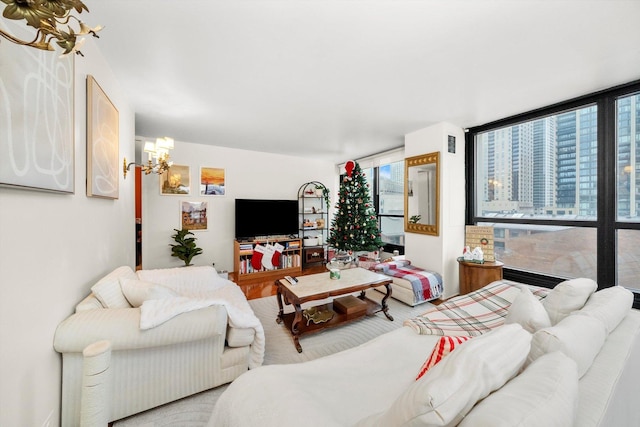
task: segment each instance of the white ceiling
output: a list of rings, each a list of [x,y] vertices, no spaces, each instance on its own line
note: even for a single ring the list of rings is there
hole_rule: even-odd
[[[310,155],[338,162],[402,146],[405,134],[444,120],[462,127],[471,127],[640,78],[640,0],[469,0],[379,1],[351,0],[268,1],[230,0],[85,0],[90,12],[81,14],[86,24],[105,26],[97,42],[136,110],[136,134],[152,138],[166,135],[182,141],[302,156]]]

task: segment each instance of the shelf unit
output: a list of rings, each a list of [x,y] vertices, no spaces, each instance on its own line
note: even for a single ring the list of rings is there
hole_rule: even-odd
[[[236,240],[234,243],[234,273],[236,281],[239,285],[250,280],[265,280],[282,278],[287,275],[295,276],[300,274],[302,270],[302,240],[299,238],[283,238],[258,239],[250,241],[240,241]],[[253,267],[251,262],[255,253],[254,251],[257,245],[275,244],[276,242],[285,247],[280,255],[280,264],[272,269],[267,269],[263,268],[257,269]]]
[[[299,235],[303,242],[302,259],[303,267],[321,265],[327,262],[328,248],[326,244],[328,238],[329,222],[329,218],[328,214],[329,206],[325,200],[321,190],[322,188],[326,188],[323,184],[317,181],[312,181],[304,184],[298,189],[299,209],[299,217],[300,229]],[[317,237],[318,241],[316,244],[304,244],[305,240],[312,239]]]

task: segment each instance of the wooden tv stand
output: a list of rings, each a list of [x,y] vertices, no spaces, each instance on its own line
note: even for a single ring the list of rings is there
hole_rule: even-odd
[[[269,281],[274,281],[287,275],[296,276],[301,274],[302,268],[302,239],[297,238],[279,238],[259,239],[247,241],[234,241],[234,274],[235,282],[239,285]],[[251,263],[256,245],[264,245],[279,243],[285,247],[280,256],[281,263],[272,270],[262,269],[254,269]]]

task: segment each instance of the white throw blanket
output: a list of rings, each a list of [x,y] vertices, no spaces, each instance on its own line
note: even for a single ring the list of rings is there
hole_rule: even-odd
[[[245,296],[237,285],[231,281],[220,278],[216,274],[216,279],[198,282],[194,280],[187,286],[177,286],[170,280],[166,280],[166,272],[163,278],[153,274],[145,274],[141,279],[155,282],[171,288],[181,296],[162,299],[147,300],[141,306],[140,329],[149,329],[159,325],[180,314],[213,305],[224,305],[227,311],[230,326],[237,328],[251,328],[255,330],[255,339],[251,346],[251,356],[249,362],[249,368],[255,368],[262,365],[264,357],[265,343],[264,330],[260,321],[255,315]],[[193,271],[197,274],[201,274],[202,272]],[[184,277],[185,270],[181,270]]]
[[[243,374],[232,382],[216,402],[208,427],[231,427],[352,426],[363,418],[388,407],[413,382],[421,366],[429,355],[439,337],[415,334],[410,328],[400,327],[359,346],[324,357],[302,363],[267,365]]]

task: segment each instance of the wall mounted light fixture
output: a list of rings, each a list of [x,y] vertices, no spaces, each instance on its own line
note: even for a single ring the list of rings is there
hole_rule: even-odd
[[[78,36],[91,35],[98,37],[97,32],[101,30],[101,26],[93,28],[86,25],[78,18],[70,13],[75,10],[79,15],[83,10],[89,12],[86,6],[81,0],[1,0],[6,5],[2,14],[4,18],[12,20],[26,20],[26,25],[37,29],[32,41],[26,41],[10,34],[4,30],[0,30],[0,36],[14,43],[43,50],[54,51],[53,41],[63,50],[63,55],[73,52],[82,56],[80,49],[85,39],[78,40]],[[76,21],[79,31],[75,32],[70,24],[72,20]]]
[[[152,173],[161,174],[169,169],[173,163],[169,161],[169,150],[174,149],[174,139],[167,137],[158,138],[155,143],[146,141],[143,150],[144,152],[148,153],[148,160],[147,164],[137,164],[134,162],[128,163],[125,157],[123,161],[123,174],[125,179],[130,167],[133,165],[140,166],[145,175],[148,175]],[[152,163],[154,159],[157,163]]]

